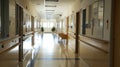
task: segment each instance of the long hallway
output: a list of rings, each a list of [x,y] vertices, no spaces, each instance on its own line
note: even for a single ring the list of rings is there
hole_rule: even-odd
[[[120,35],[120,30],[119,32],[120,26],[120,10],[119,8],[120,4],[120,0],[0,0],[0,67],[120,67]]]
[[[69,52],[68,51],[66,47],[65,49],[65,40],[64,43],[62,41],[58,40],[58,36],[55,34],[45,33],[45,35],[44,33],[42,37],[41,35],[41,42],[43,43],[41,43],[39,51],[37,56],[34,61],[34,67],[78,67],[80,66],[76,63],[79,62],[80,58],[76,56],[72,57],[69,56]]]

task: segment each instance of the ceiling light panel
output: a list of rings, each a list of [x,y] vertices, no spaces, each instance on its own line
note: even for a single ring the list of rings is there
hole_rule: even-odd
[[[48,11],[56,11],[54,10],[45,10]]]
[[[45,7],[56,7],[56,5],[45,5]]]
[[[57,2],[60,0],[44,0],[46,1]]]

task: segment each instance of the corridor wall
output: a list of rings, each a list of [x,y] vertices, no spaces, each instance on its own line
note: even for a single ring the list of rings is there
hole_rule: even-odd
[[[74,19],[70,16],[73,14],[76,14],[78,11],[80,14],[80,19],[79,17],[80,22],[76,22],[76,19],[74,20],[75,24],[77,23],[81,24],[79,26],[79,47],[76,47],[79,48],[79,53],[78,53],[80,57],[83,62],[80,62],[80,66],[82,66],[84,62],[84,65],[91,67],[109,67],[110,62],[109,60],[110,54],[109,49],[110,51],[110,31],[111,25],[110,27],[111,21],[111,0],[103,0],[104,2],[103,20],[103,28],[102,28],[100,33],[96,32],[100,29],[97,29],[97,25],[94,26],[96,26],[95,31],[92,32],[94,33],[92,36],[91,31],[92,33],[91,28],[87,28],[85,32],[87,33],[85,35],[81,34],[82,32],[82,14],[84,9],[86,9],[86,11],[87,15],[86,20],[89,20],[85,22],[88,23],[89,23],[89,21],[90,15],[89,17],[90,8],[89,10],[90,5],[94,4],[96,2],[101,0],[75,0],[74,4],[72,4],[72,7],[70,9],[69,14],[67,14],[65,15],[70,17],[69,20],[69,27],[67,27],[69,30],[68,48],[72,51],[73,51],[73,55],[74,53],[76,48],[75,48],[76,45],[74,39],[76,39],[76,35],[75,37],[76,32],[75,30],[71,29],[71,24],[73,23],[72,19]],[[77,25],[73,26],[76,27],[76,26]],[[75,32],[73,32],[74,30]],[[72,43],[71,41],[72,39]]]
[[[104,3],[103,9],[104,7],[103,13],[104,11],[103,20],[103,29],[100,29],[103,31],[100,31],[104,33],[100,34],[95,34],[98,33],[94,31],[93,33],[94,33],[92,36],[91,32],[92,32],[91,28],[86,28],[86,35],[84,35],[90,37],[103,40],[108,41],[110,40],[110,36],[109,38],[110,34],[110,30],[111,16],[111,0],[105,0]],[[89,13],[90,15],[89,10],[90,5],[94,4],[97,0],[91,0],[93,1],[85,0],[84,1],[80,0],[82,1],[76,0],[73,5],[71,9],[71,12],[69,12],[71,14],[67,16],[69,16],[73,13],[72,12],[77,13],[75,12],[80,12],[81,14],[82,15],[82,10],[85,9],[86,9],[86,23],[87,23],[91,22],[89,20]],[[80,36],[82,32],[81,29],[80,30],[81,32],[80,31]],[[80,23],[82,24],[82,20],[80,20],[81,22]],[[81,24],[80,27],[81,28],[82,28],[82,26]],[[81,19],[82,17],[81,15]],[[95,30],[97,30],[96,28]]]
[[[22,60],[24,64],[23,63],[23,67],[25,67],[29,64],[29,60],[30,62],[32,55],[32,51],[30,50],[34,49],[32,47],[32,36],[34,32],[33,31],[31,28],[31,16],[32,16],[38,19],[39,17],[35,9],[34,8],[34,7],[29,0],[2,0],[2,9],[1,11],[3,11],[2,18],[4,18],[6,21],[3,22],[1,26],[5,25],[4,26],[5,29],[1,28],[3,31],[8,31],[6,32],[1,32],[6,34],[4,35],[7,37],[1,38],[1,35],[0,38],[0,54],[1,60],[0,60],[2,63],[0,65],[3,67],[8,67],[8,65],[14,67],[18,67],[16,66],[22,65],[21,59]],[[3,59],[5,59],[8,58],[7,60],[3,60],[6,62],[2,62]],[[19,6],[21,8],[16,8]],[[19,27],[19,29],[17,25],[21,26]],[[5,63],[7,63],[8,62],[7,66]],[[22,34],[20,33],[22,30]],[[6,9],[3,10],[3,8],[4,8]],[[22,47],[22,48],[20,47],[21,45]],[[23,54],[23,58],[22,55],[22,53]],[[19,20],[19,24],[18,22]],[[29,40],[29,44],[28,42]],[[25,24],[22,24],[23,23]],[[23,53],[22,52],[23,50]],[[8,60],[9,59],[11,60]]]

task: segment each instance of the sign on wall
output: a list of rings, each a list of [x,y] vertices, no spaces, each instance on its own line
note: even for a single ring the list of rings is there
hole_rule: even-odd
[[[104,24],[103,26],[104,22],[104,19],[103,21],[104,17],[104,0],[98,0],[88,6],[87,8],[82,9],[82,14],[81,12],[82,20],[82,36],[84,34],[86,36],[92,37],[98,39],[103,39],[103,28]]]

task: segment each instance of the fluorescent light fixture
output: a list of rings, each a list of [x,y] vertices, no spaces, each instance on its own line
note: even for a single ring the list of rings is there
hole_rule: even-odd
[[[60,0],[44,0],[47,1],[58,2]]]
[[[45,5],[45,7],[56,7],[56,5]]]

